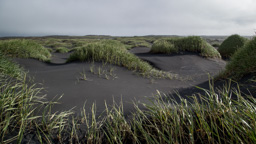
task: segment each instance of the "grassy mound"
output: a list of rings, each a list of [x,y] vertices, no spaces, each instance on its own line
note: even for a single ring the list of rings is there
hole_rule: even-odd
[[[238,49],[236,53],[231,57],[231,61],[227,64],[226,69],[223,75],[223,76],[228,77],[230,77],[234,79],[239,79],[248,74],[255,74],[256,72],[256,37],[254,37],[254,38],[246,43],[242,48]]]
[[[220,46],[218,50],[222,57],[229,58],[240,48],[246,43],[246,38],[244,38],[236,34],[234,35],[232,35],[228,37],[228,38],[224,40],[222,44]]]
[[[114,64],[120,66],[126,67],[127,69],[135,71],[140,73],[146,76],[154,75],[154,77],[165,77],[167,76],[171,78],[169,74],[155,69],[150,65],[146,62],[143,61],[137,57],[135,55],[128,52],[123,44],[117,41],[111,40],[104,40],[97,42],[88,44],[76,49],[75,50],[70,56],[68,60],[69,61],[73,61],[77,60],[82,61],[90,61],[105,62],[110,64]]]
[[[0,52],[5,55],[13,57],[26,58],[33,58],[38,59],[42,61],[47,61],[50,59],[51,55],[49,51],[41,45],[37,43],[32,40],[19,39],[16,39],[12,40],[6,40],[0,41]]]
[[[177,41],[177,38],[173,38],[171,39],[161,39],[154,42],[153,44],[150,52],[153,53],[162,53],[169,54],[176,53],[178,52],[178,48],[175,45],[175,41]]]
[[[153,53],[164,53],[168,54],[177,53],[181,51],[187,51],[199,53],[201,56],[215,58],[219,58],[221,57],[218,51],[213,47],[201,38],[196,36],[189,36],[191,37],[179,38],[163,39],[155,41],[152,46],[151,51]]]

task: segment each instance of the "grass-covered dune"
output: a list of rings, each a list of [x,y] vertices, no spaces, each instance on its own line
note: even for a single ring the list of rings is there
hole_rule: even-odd
[[[171,54],[180,52],[184,51],[195,52],[204,57],[216,58],[220,58],[221,57],[218,51],[204,40],[201,38],[197,36],[190,36],[188,37],[180,38],[176,38],[162,39],[155,41],[152,46],[151,51],[153,53],[160,53]]]
[[[249,74],[255,74],[256,72],[256,37],[253,38],[253,39],[247,42],[244,46],[237,50],[231,58],[231,61],[227,64],[225,72],[222,75],[222,76],[230,78],[239,80],[241,78]]]
[[[169,143],[173,144],[180,143],[256,143],[256,99],[251,95],[245,95],[240,91],[239,86],[233,87],[229,84],[223,86],[217,89],[211,84],[209,89],[202,89],[206,93],[194,95],[191,91],[192,102],[178,95],[174,98],[159,92],[155,94],[152,100],[152,104],[140,104],[134,103],[135,109],[128,119],[124,114],[122,103],[118,104],[114,102],[112,107],[106,106],[104,114],[99,117],[95,116],[96,110],[96,104],[89,110],[82,109],[80,117],[77,117],[69,111],[57,113],[52,113],[51,108],[54,103],[45,101],[42,97],[39,88],[26,80],[26,75],[19,66],[11,62],[7,56],[21,53],[5,53],[0,55],[0,143],[87,143],[91,144],[98,143],[158,143],[162,144]],[[74,51],[70,58],[70,61],[76,60],[87,61],[102,61],[114,64],[118,64],[142,72],[148,68],[153,69],[149,65],[143,66],[137,65],[145,63],[136,60],[133,55],[129,54],[123,45],[118,42],[107,40],[84,45]],[[228,78],[239,78],[251,74],[255,75],[256,38],[254,38],[236,52],[227,66],[225,73]],[[42,107],[43,111],[41,115],[35,112]],[[133,61],[137,63],[128,63]]]
[[[68,62],[79,60],[80,61],[102,62],[106,63],[113,64],[124,67],[130,70],[138,72],[145,76],[161,77],[165,77],[171,78],[174,76],[169,73],[160,71],[155,69],[148,63],[144,61],[143,61],[133,54],[127,51],[127,50],[123,44],[117,41],[113,40],[103,40],[98,42],[90,43],[88,44],[76,49],[70,56],[68,60]]]
[[[6,40],[0,41],[0,51],[3,55],[12,56],[10,57],[28,58],[33,58],[38,59],[42,61],[49,61],[51,56],[50,52],[45,48],[41,45],[32,40],[20,39],[15,39],[11,40]]]
[[[239,48],[244,47],[242,46],[246,43],[247,39],[236,34],[230,36],[226,39],[225,39],[218,49],[218,50],[222,57],[226,58],[230,58]]]

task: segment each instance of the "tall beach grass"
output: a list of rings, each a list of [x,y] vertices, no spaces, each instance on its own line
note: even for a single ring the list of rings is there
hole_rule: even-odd
[[[8,58],[6,56],[0,55],[0,143],[21,143],[26,135],[31,133],[34,134],[41,143],[50,143],[50,139],[52,138],[53,134],[61,133],[62,129],[59,128],[67,125],[69,115],[73,113],[70,111],[64,111],[59,113],[55,113],[51,112],[52,105],[57,103],[54,101],[50,101],[46,100],[44,95],[41,94],[42,88],[31,81],[27,78],[27,74],[18,65],[14,63]]]
[[[38,107],[38,103],[42,103],[43,101],[40,95],[40,89],[33,87],[29,87],[23,82],[15,82],[13,83],[1,81],[1,91],[0,122],[1,142],[6,143],[12,142],[21,143],[26,135],[31,133],[36,135],[36,140],[40,143],[63,143],[67,142],[72,143],[158,143],[162,144],[167,143],[256,143],[255,123],[256,113],[256,99],[251,96],[246,96],[241,93],[238,87],[232,89],[229,83],[221,88],[215,90],[213,86],[208,90],[202,89],[206,94],[191,95],[190,100],[179,95],[170,96],[160,92],[156,93],[151,100],[152,104],[134,103],[135,112],[128,116],[124,115],[122,102],[118,103],[114,102],[112,106],[107,105],[103,115],[97,116],[96,113],[97,109],[96,104],[93,104],[91,110],[82,109],[80,117],[74,117],[71,112],[51,113],[50,108],[53,105],[48,105],[42,115],[35,115],[35,112]],[[80,130],[84,130],[81,134]],[[141,106],[145,107],[142,110]]]
[[[159,143],[159,144],[172,143],[256,143],[256,102],[255,95],[246,95],[241,92],[238,84],[237,87],[231,87],[231,83],[227,83],[219,88],[215,88],[213,83],[209,82],[210,88],[206,89],[199,88],[205,93],[199,94],[192,94],[187,97],[177,94],[169,95],[157,91],[151,99],[151,104],[134,102],[134,106],[135,110],[129,115],[124,115],[124,108],[122,102],[118,103],[114,102],[112,106],[107,105],[102,115],[96,116],[97,107],[94,103],[90,110],[83,108],[81,111],[81,115],[77,117],[70,111],[56,112],[51,112],[52,106],[57,102],[47,101],[41,93],[42,88],[27,79],[26,74],[19,66],[13,63],[4,54],[0,55],[0,143],[28,143],[25,137],[30,134],[34,135],[33,142],[40,143],[87,143],[91,144],[100,143]],[[126,56],[127,52],[124,46],[118,42],[110,40],[87,44],[76,50],[70,60],[95,61],[102,61],[123,66],[128,65],[127,68],[141,72],[149,67],[147,66],[141,68],[138,64],[143,62],[137,62],[137,58],[132,55]],[[229,78],[240,78],[249,74],[255,74],[255,56],[256,38],[255,37],[235,53],[227,67],[225,75]],[[251,82],[255,84],[255,80]]]
[[[76,120],[78,125],[76,125],[77,128],[86,127],[86,132],[83,137],[74,136],[72,142],[89,143],[157,143],[161,144],[170,143],[176,144],[177,143],[256,143],[256,134],[255,130],[256,126],[255,120],[256,116],[256,99],[251,96],[244,95],[239,91],[239,86],[231,88],[230,82],[219,89],[214,89],[213,85],[209,90],[202,89],[206,94],[196,94],[184,99],[179,95],[174,95],[172,96],[157,92],[151,100],[152,104],[137,103],[136,101],[134,104],[135,111],[129,116],[124,115],[122,102],[118,103],[114,102],[112,106],[107,105],[104,114],[100,118],[95,115],[97,105],[93,104],[91,110],[91,114],[85,113],[87,111],[83,108],[81,117]],[[142,104],[145,108],[141,108]]]

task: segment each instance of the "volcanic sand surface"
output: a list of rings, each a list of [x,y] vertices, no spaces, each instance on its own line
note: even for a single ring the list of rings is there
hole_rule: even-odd
[[[105,103],[112,105],[113,99],[118,103],[122,100],[124,107],[124,112],[126,113],[133,110],[133,101],[148,102],[148,97],[151,97],[158,90],[165,93],[173,93],[175,90],[189,88],[203,83],[207,84],[209,72],[212,77],[225,68],[225,62],[221,60],[211,59],[206,59],[192,53],[187,53],[176,55],[154,54],[149,53],[150,48],[135,48],[129,51],[142,59],[148,62],[158,69],[178,74],[182,77],[187,78],[187,80],[179,80],[175,79],[171,80],[165,79],[150,79],[144,78],[133,72],[128,70],[125,68],[113,65],[102,66],[102,63],[94,63],[95,71],[99,67],[106,70],[110,68],[115,68],[114,73],[118,78],[110,77],[108,81],[104,76],[99,77],[99,75],[91,73],[90,70],[92,63],[86,62],[80,62],[64,63],[69,54],[54,54],[52,61],[52,63],[45,63],[32,59],[15,59],[16,62],[29,71],[29,75],[33,77],[36,83],[42,83],[45,89],[41,94],[47,94],[47,99],[50,100],[63,94],[63,97],[59,100],[60,104],[54,106],[52,111],[59,111],[68,110],[74,107],[74,111],[77,112],[84,106],[89,113],[91,105],[95,102],[97,107],[98,114],[102,112],[105,108]],[[86,76],[88,80],[81,80],[81,72],[85,72]]]

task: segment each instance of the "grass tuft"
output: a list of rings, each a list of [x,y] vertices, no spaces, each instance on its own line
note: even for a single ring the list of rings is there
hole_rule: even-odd
[[[152,46],[151,51],[153,53],[162,53],[169,54],[176,53],[184,51],[195,52],[204,57],[216,58],[220,58],[221,57],[218,51],[213,47],[201,38],[197,36],[190,36],[188,37],[180,38],[176,38],[162,39],[155,41]]]
[[[37,133],[37,137],[41,143],[50,143],[53,133],[61,133],[62,129],[59,128],[66,126],[68,121],[67,117],[73,113],[69,111],[64,111],[60,113],[52,113],[51,110],[52,105],[57,103],[56,102],[46,101],[40,93],[42,89],[35,84],[27,80],[30,79],[26,77],[26,73],[16,64],[10,61],[7,57],[0,55],[0,143],[22,143],[25,135],[33,133],[33,134]],[[43,114],[39,113],[43,110]]]
[[[17,80],[19,79],[11,79],[4,77],[1,73],[0,78],[0,143],[7,143],[16,141],[16,143],[21,143],[25,135],[30,133],[34,133],[38,131],[38,138],[43,137],[45,142],[49,142],[51,138],[53,133],[59,129],[59,127],[67,125],[67,118],[72,112],[51,113],[51,106],[56,102],[49,102],[44,99],[44,96],[39,95],[42,88],[37,88],[36,84],[28,85],[29,82],[26,81],[26,75],[24,75],[23,79]],[[43,109],[43,114],[39,113],[40,109]]]
[[[5,76],[16,78],[17,78],[21,77],[24,73],[18,65],[14,63],[8,58],[0,53],[0,74],[4,75]]]
[[[256,39],[254,36],[254,38],[246,43],[242,48],[238,49],[235,53],[231,58],[230,62],[226,65],[226,70],[221,74],[222,76],[220,77],[225,77],[232,78],[237,80],[247,75],[248,74],[255,74],[256,72],[256,56],[255,58],[256,52]]]
[[[239,49],[246,43],[247,39],[236,34],[230,36],[226,39],[225,39],[218,49],[218,50],[222,57],[229,58]]]
[[[45,48],[41,45],[37,43],[32,40],[18,39],[14,39],[12,40],[6,40],[0,41],[0,51],[3,55],[12,56],[10,57],[28,58],[33,58],[38,59],[42,61],[49,61],[51,56],[50,52]]]

